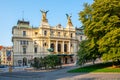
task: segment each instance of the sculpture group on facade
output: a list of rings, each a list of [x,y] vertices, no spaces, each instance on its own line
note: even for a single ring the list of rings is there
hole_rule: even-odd
[[[42,14],[42,21],[44,22],[48,22],[47,18],[46,17],[47,12],[50,12],[48,11],[40,10]]]
[[[46,10],[40,10],[42,14],[42,21],[44,22],[48,22],[47,17],[46,19],[47,14],[49,11],[50,10],[44,11]],[[70,26],[73,26],[71,19],[72,16],[67,14],[66,14],[68,22],[67,24]]]

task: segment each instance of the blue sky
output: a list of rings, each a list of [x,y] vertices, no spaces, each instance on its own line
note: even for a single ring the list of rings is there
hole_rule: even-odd
[[[7,46],[12,46],[12,41],[11,43],[12,35],[12,27],[17,24],[17,21],[22,19],[24,16],[24,20],[29,21],[31,26],[32,25],[38,27],[40,24],[41,18],[41,14],[40,9],[45,10],[49,10],[49,12],[47,14],[47,18],[51,26],[57,26],[55,25],[60,24],[65,27],[66,27],[67,19],[65,14],[67,13],[71,15],[72,15],[72,20],[74,27],[80,27],[82,25],[78,19],[79,18],[78,14],[82,9],[83,11],[83,3],[88,2],[86,3],[92,4],[93,2],[93,0],[0,0],[0,35],[0,45]]]

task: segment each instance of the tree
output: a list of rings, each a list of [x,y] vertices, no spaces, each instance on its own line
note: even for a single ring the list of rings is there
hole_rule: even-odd
[[[84,10],[79,13],[80,18],[78,19],[81,20],[81,21],[83,24],[85,34],[88,38],[87,45],[86,44],[83,46],[87,47],[87,52],[85,51],[87,53],[84,53],[78,52],[82,54],[87,54],[84,56],[88,55],[89,56],[85,59],[89,60],[92,60],[94,64],[94,60],[95,61],[98,56],[99,58],[100,53],[98,51],[98,46],[96,42],[97,42],[97,35],[94,35],[94,37],[92,31],[93,29],[92,28],[90,29],[87,28],[91,25],[92,21],[92,10],[93,12],[92,6],[86,3],[84,5]],[[82,47],[80,45],[80,50],[78,51],[81,51]],[[80,54],[79,57],[82,57]]]
[[[56,55],[50,55],[46,56],[46,64],[48,68],[55,68],[57,66],[61,65],[60,60],[60,58]]]
[[[79,58],[77,59],[79,59],[77,64],[82,65],[88,60],[89,60],[88,55],[89,54],[88,49],[88,40],[85,40],[81,42],[80,45],[80,49],[78,50],[78,54]]]
[[[90,41],[90,50],[94,52],[94,55],[102,56],[103,60],[118,60],[119,62],[120,58],[117,56],[120,56],[118,47],[115,47],[118,46],[119,42],[120,39],[118,38],[120,36],[113,33],[115,32],[119,33],[120,27],[120,1],[118,0],[94,0],[94,3],[91,5],[86,4],[83,11],[82,10],[79,14],[81,22],[83,23],[85,34],[88,38]],[[118,55],[114,55],[114,59],[112,56],[113,54],[117,54]],[[108,44],[110,43],[106,41],[109,41],[113,44]],[[108,57],[110,58],[105,58],[105,56]],[[115,46],[110,46],[114,44]],[[116,38],[115,38],[113,37],[117,37],[117,40]],[[111,39],[113,40],[110,40]]]
[[[37,69],[41,67],[38,66],[40,66],[40,62],[38,57],[35,57],[34,60],[34,64],[31,65]]]
[[[120,60],[119,62],[120,58],[120,28],[118,29],[112,30],[112,31],[108,33],[102,38],[97,42],[101,45],[99,45],[99,50],[102,52],[104,52],[103,56],[103,60],[109,61],[107,60],[113,60],[115,63],[117,60],[120,65]]]
[[[51,67],[51,69],[59,67],[57,66],[61,67],[61,59],[56,55],[48,55],[43,58],[42,57],[40,58],[36,57],[34,58],[34,62],[32,66],[36,68],[37,69],[44,69],[42,68],[46,69],[50,69]]]
[[[82,65],[87,62],[92,61],[94,65],[94,62],[98,56],[96,56],[95,52],[92,52],[96,50],[94,50],[92,51],[90,46],[91,44],[90,45],[90,40],[85,40],[80,43],[80,48],[78,52],[79,59],[78,64],[81,65]]]

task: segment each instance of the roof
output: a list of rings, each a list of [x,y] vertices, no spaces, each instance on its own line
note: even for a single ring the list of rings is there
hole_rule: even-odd
[[[29,21],[19,20],[18,20],[17,24],[19,28],[30,28],[29,23]]]
[[[3,47],[4,46],[0,46],[0,51]]]
[[[29,25],[29,21],[19,20],[18,20],[17,24],[25,24]]]

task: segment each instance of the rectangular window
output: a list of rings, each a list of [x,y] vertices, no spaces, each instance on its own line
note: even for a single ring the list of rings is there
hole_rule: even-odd
[[[72,39],[73,35],[71,32],[71,37]]]
[[[22,45],[22,41],[20,41],[21,46]]]
[[[23,54],[26,54],[26,47],[23,47]]]
[[[20,44],[23,45],[28,45],[29,43],[29,41],[27,41],[23,40],[23,42],[21,39]]]
[[[29,44],[28,40],[27,42],[26,40],[27,46]]]
[[[37,47],[35,47],[34,50],[35,53],[37,53]]]
[[[82,40],[82,36],[80,36],[80,40]]]
[[[44,35],[46,36],[47,35],[47,31],[44,31]]]
[[[26,41],[23,41],[24,46],[26,43]]]
[[[58,32],[58,36],[60,36],[60,32]]]
[[[26,31],[23,31],[23,36],[26,36]]]

